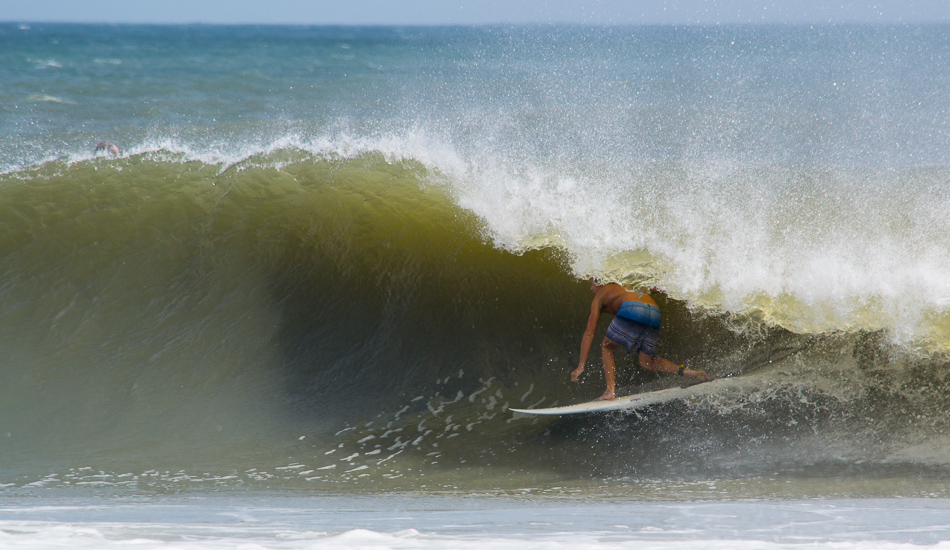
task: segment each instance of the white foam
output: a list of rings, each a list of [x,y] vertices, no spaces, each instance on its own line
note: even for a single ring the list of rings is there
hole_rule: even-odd
[[[26,98],[30,101],[37,102],[44,102],[64,104],[70,104],[74,106],[75,102],[68,100],[63,99],[58,97],[45,94],[34,94]]]
[[[396,496],[287,498],[189,495],[186,499],[152,498],[139,501],[90,501],[74,505],[26,505],[37,498],[21,499],[0,508],[0,549],[96,548],[275,549],[486,549],[490,550],[561,549],[670,549],[674,548],[727,549],[848,549],[947,548],[946,499],[902,499],[692,502],[614,502],[525,500]]]
[[[488,535],[453,536],[426,534],[411,528],[387,533],[360,528],[333,535],[318,531],[214,526],[195,529],[179,525],[144,523],[67,523],[16,521],[0,521],[0,548],[7,550],[52,550],[62,548],[100,550],[135,548],[141,550],[164,549],[189,550],[259,549],[292,550],[439,550],[448,548],[463,550],[666,550],[686,548],[702,550],[814,550],[891,550],[921,548],[914,544],[868,540],[815,542],[776,542],[743,539],[739,536],[720,539],[706,539],[690,536],[691,529],[683,528],[683,537],[671,540],[648,540],[652,537],[664,534],[663,530],[647,529],[643,530],[644,540],[618,540],[606,533],[557,532],[508,537]],[[937,550],[950,549],[950,542],[939,542],[927,547]]]
[[[810,175],[805,168],[720,166],[713,173],[684,165],[650,167],[638,175],[623,167],[586,171],[565,164],[545,166],[497,157],[473,163],[464,174],[452,167],[452,184],[461,205],[485,219],[492,239],[500,247],[518,251],[541,246],[563,246],[571,255],[575,274],[651,280],[675,296],[736,314],[761,307],[765,298],[765,316],[793,330],[814,331],[887,328],[897,342],[925,338],[931,328],[926,318],[947,316],[950,288],[950,173],[939,174],[937,186],[916,185],[910,198],[901,190],[905,180],[928,176],[921,170],[854,172],[848,168]],[[808,176],[807,186],[795,181]]]

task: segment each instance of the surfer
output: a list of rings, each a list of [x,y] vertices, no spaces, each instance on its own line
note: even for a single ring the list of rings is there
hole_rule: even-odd
[[[103,141],[98,143],[96,147],[94,152],[105,151],[114,155],[119,155],[120,151],[118,147],[112,143],[107,141]]]
[[[660,311],[656,303],[649,294],[629,290],[616,283],[601,285],[591,278],[591,290],[595,295],[592,302],[589,320],[582,339],[579,365],[571,374],[571,380],[577,383],[583,372],[601,314],[605,313],[616,315],[608,328],[601,346],[606,383],[606,390],[599,400],[615,400],[615,368],[614,350],[622,344],[629,353],[638,352],[639,364],[643,369],[692,377],[704,382],[709,379],[704,371],[689,369],[656,356],[655,348],[661,320]]]

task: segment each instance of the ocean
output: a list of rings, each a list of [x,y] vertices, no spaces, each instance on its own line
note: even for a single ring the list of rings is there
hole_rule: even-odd
[[[863,548],[946,547],[950,537],[950,150],[950,26],[924,25],[352,27],[3,24],[0,31],[0,548],[115,548]],[[579,384],[569,382],[590,308],[589,277],[660,288],[660,356],[725,379],[699,397],[626,413],[546,418],[521,416],[508,410],[583,402],[602,394],[604,380],[596,347]],[[618,394],[676,386],[682,379],[638,370],[635,360],[618,351]],[[120,152],[94,150],[105,140]]]

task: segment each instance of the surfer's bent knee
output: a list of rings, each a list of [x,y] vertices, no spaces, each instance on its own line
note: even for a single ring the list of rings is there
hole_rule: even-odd
[[[601,348],[607,350],[613,350],[620,346],[620,344],[609,339],[605,337],[601,344]]]

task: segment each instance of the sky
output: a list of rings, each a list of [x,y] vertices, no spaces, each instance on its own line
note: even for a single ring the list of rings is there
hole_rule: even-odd
[[[0,21],[23,23],[40,22],[263,24],[354,25],[444,25],[562,23],[597,24],[694,24],[705,25],[747,23],[911,23],[950,22],[950,0],[557,0],[180,0],[0,0]]]

